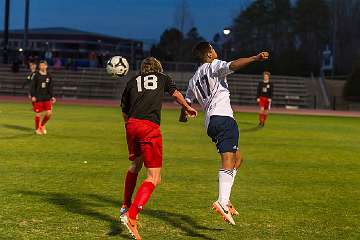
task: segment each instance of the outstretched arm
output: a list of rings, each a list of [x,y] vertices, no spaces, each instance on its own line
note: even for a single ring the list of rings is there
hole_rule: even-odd
[[[181,105],[186,114],[192,117],[196,117],[197,115],[197,111],[188,104],[181,93],[177,90],[176,89],[172,95],[172,96],[176,101],[178,103]]]
[[[262,52],[258,54],[258,55],[246,58],[240,58],[233,61],[231,63],[229,66],[229,69],[233,71],[235,71],[239,70],[249,64],[256,61],[263,61],[268,59],[269,57],[269,53],[267,52]]]

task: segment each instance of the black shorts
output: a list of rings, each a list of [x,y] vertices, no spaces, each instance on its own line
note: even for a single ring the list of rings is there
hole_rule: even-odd
[[[208,135],[216,145],[219,153],[231,152],[235,152],[238,150],[239,132],[238,126],[236,122],[232,117],[224,116],[211,116],[209,125],[207,131]]]

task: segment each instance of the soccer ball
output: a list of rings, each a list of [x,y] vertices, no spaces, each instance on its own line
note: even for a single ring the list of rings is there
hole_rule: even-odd
[[[114,56],[108,60],[106,67],[107,73],[114,76],[120,76],[118,77],[124,76],[128,73],[129,67],[129,65],[126,59],[120,56]]]

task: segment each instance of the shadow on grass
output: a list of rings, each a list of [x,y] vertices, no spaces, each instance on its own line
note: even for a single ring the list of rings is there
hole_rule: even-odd
[[[17,125],[9,124],[1,124],[0,126],[4,127],[5,128],[15,130],[21,132],[23,132],[23,134],[12,135],[8,136],[1,136],[0,139],[8,139],[8,140],[12,139],[16,139],[33,136],[33,129],[31,128]]]
[[[3,124],[0,126],[4,126],[2,127],[14,130],[17,130],[23,132],[33,132],[33,129],[31,128],[18,125],[8,124]]]
[[[92,207],[110,205],[115,206],[119,208],[119,202],[113,199],[94,194],[86,194],[82,195],[78,198],[62,193],[52,193],[28,191],[19,191],[19,193],[27,195],[40,197],[43,200],[52,204],[60,207],[71,213],[87,216],[99,220],[107,222],[110,224],[110,231],[106,234],[111,236],[118,235],[128,240],[129,236],[127,233],[123,233],[124,228],[120,228],[120,224],[118,220],[112,216],[101,213],[90,208]],[[169,211],[145,209],[141,213],[141,214],[156,218],[161,220],[175,228],[176,228],[183,232],[188,236],[195,237],[198,239],[215,240],[215,239],[198,232],[198,230],[220,231],[224,229],[214,229],[199,225],[192,217],[182,214],[169,212]]]
[[[24,191],[17,192],[26,195],[34,196],[38,197],[47,202],[62,208],[67,211],[72,213],[90,217],[94,219],[100,220],[109,223],[109,227],[110,229],[107,235],[112,236],[119,235],[125,239],[129,239],[129,235],[123,232],[124,228],[120,228],[120,223],[115,217],[101,213],[91,209],[91,207],[102,206],[104,205],[102,204],[89,202],[82,198],[81,199],[67,194],[61,193],[48,193],[44,192]]]
[[[215,240],[215,239],[198,232],[198,230],[217,231],[221,231],[225,229],[210,228],[199,224],[191,217],[187,215],[161,210],[144,209],[141,213],[143,215],[147,215],[158,219],[164,221],[165,224],[168,224],[175,228],[176,228],[183,232],[188,236],[193,237],[200,239]],[[108,204],[118,205],[118,202],[112,199],[101,196],[94,194],[87,194],[86,196]]]

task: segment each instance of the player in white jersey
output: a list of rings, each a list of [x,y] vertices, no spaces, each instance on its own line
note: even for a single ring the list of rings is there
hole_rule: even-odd
[[[228,75],[255,61],[260,61],[267,60],[269,55],[266,51],[255,56],[247,58],[241,58],[228,62],[222,61],[217,59],[217,54],[209,42],[200,42],[193,48],[193,54],[201,64],[191,79],[190,79],[186,95],[186,99],[190,104],[196,99],[199,103],[205,112],[205,124],[208,136],[215,142],[222,161],[221,169],[219,169],[219,195],[218,200],[213,203],[213,207],[223,218],[226,221],[233,225],[236,225],[231,215],[237,215],[239,214],[230,202],[230,198],[231,190],[237,171],[241,164],[242,158],[238,148],[239,132],[237,124],[233,116],[233,111],[230,104],[230,94],[226,77]],[[180,121],[186,122],[186,116],[182,111]]]

